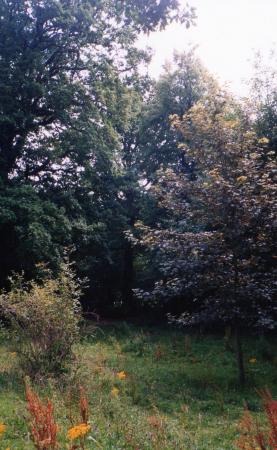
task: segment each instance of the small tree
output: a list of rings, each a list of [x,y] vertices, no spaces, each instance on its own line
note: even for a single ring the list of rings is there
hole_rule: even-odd
[[[174,320],[183,325],[206,324],[228,324],[234,328],[237,340],[237,352],[241,385],[245,380],[240,335],[242,327],[274,328],[276,309],[274,302],[276,271],[274,263],[276,258],[276,164],[270,151],[266,151],[267,139],[257,139],[249,117],[221,92],[215,92],[213,96],[206,97],[191,109],[181,120],[173,116],[173,125],[184,135],[186,142],[180,149],[197,167],[195,179],[169,170],[160,173],[160,183],[155,188],[155,194],[163,206],[172,213],[167,225],[154,230],[143,226],[143,244],[158,251],[162,280],[157,282],[151,294],[138,291],[138,295],[158,300],[175,297],[187,300],[184,314]]]

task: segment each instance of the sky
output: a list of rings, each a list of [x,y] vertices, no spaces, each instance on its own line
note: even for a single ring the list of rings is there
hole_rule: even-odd
[[[248,81],[253,73],[253,64],[255,52],[260,51],[266,61],[272,49],[277,49],[277,0],[189,0],[190,5],[196,7],[197,20],[196,25],[188,29],[184,25],[172,24],[164,31],[153,33],[140,39],[139,46],[143,48],[148,45],[154,50],[154,55],[149,68],[149,75],[157,78],[161,72],[164,63],[171,58],[175,48],[180,52],[196,45],[198,46],[196,52],[208,70],[212,73],[235,94],[240,96],[247,95],[249,85]],[[181,0],[184,5],[187,1]]]

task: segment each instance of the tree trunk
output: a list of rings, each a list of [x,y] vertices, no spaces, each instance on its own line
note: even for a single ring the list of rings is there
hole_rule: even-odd
[[[124,304],[127,306],[127,309],[131,310],[133,306],[133,291],[132,291],[134,279],[134,267],[133,260],[134,258],[132,245],[129,241],[125,243],[124,258],[124,265],[123,282],[122,295]],[[133,310],[129,312],[134,312]]]
[[[237,359],[239,376],[239,382],[242,387],[243,385],[244,387],[246,378],[245,375],[245,371],[243,357],[243,352],[242,347],[241,336],[239,328],[237,327],[235,330],[236,350]]]
[[[134,258],[134,251],[132,243],[126,239],[125,241],[124,256],[123,280],[122,293],[122,297],[124,305],[129,314],[136,314],[136,303],[134,300],[133,287],[135,275]],[[130,188],[126,193],[126,207],[128,212],[129,218],[129,225],[131,231],[134,226],[136,219],[136,215],[137,211],[134,199],[135,195],[134,189]]]

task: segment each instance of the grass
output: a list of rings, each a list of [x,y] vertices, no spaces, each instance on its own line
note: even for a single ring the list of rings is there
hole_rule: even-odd
[[[227,350],[223,336],[185,336],[183,332],[165,328],[141,328],[123,323],[98,328],[88,325],[81,344],[76,350],[79,356],[72,379],[65,386],[51,381],[37,388],[42,395],[47,395],[53,400],[60,429],[61,448],[66,450],[66,431],[69,427],[68,416],[77,414],[76,409],[77,388],[80,381],[86,388],[90,402],[91,440],[89,435],[87,449],[119,450],[123,449],[144,450],[207,450],[236,449],[235,442],[238,436],[238,424],[245,401],[254,415],[260,416],[260,400],[254,389],[268,386],[276,397],[277,393],[276,358],[273,353],[274,339],[269,340],[250,337],[244,339],[245,357],[248,381],[246,388],[240,388],[237,383],[237,370],[234,352]],[[27,414],[22,380],[16,368],[16,356],[11,356],[8,346],[2,343],[0,350],[0,421],[8,426],[0,444],[1,450],[6,448],[27,450],[33,448],[26,423]],[[125,370],[126,379],[120,380],[116,374]],[[118,396],[112,396],[112,388],[118,388]],[[253,358],[257,359],[255,363],[248,362]]]

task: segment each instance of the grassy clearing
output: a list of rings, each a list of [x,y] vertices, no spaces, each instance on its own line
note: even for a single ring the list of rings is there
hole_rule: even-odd
[[[86,387],[90,403],[92,432],[87,449],[101,448],[107,450],[135,449],[140,450],[178,449],[183,450],[234,449],[238,431],[237,426],[245,400],[254,414],[260,415],[260,401],[254,389],[266,386],[277,396],[277,366],[273,351],[275,342],[248,337],[244,342],[248,381],[245,389],[238,388],[235,354],[225,348],[224,338],[217,336],[197,336],[186,338],[183,333],[172,329],[140,328],[121,324],[96,329],[88,325],[82,343],[77,350],[79,356],[74,375],[66,387],[50,382],[38,388],[40,392],[52,398],[54,402],[63,448],[67,449],[66,436],[70,416],[76,416],[77,387],[80,382]],[[0,449],[32,449],[25,418],[27,414],[22,381],[16,370],[16,356],[12,356],[4,342],[0,349],[0,421],[8,426],[0,444]],[[120,380],[116,374],[125,370],[126,379]],[[253,358],[257,359],[255,363],[248,362]]]

